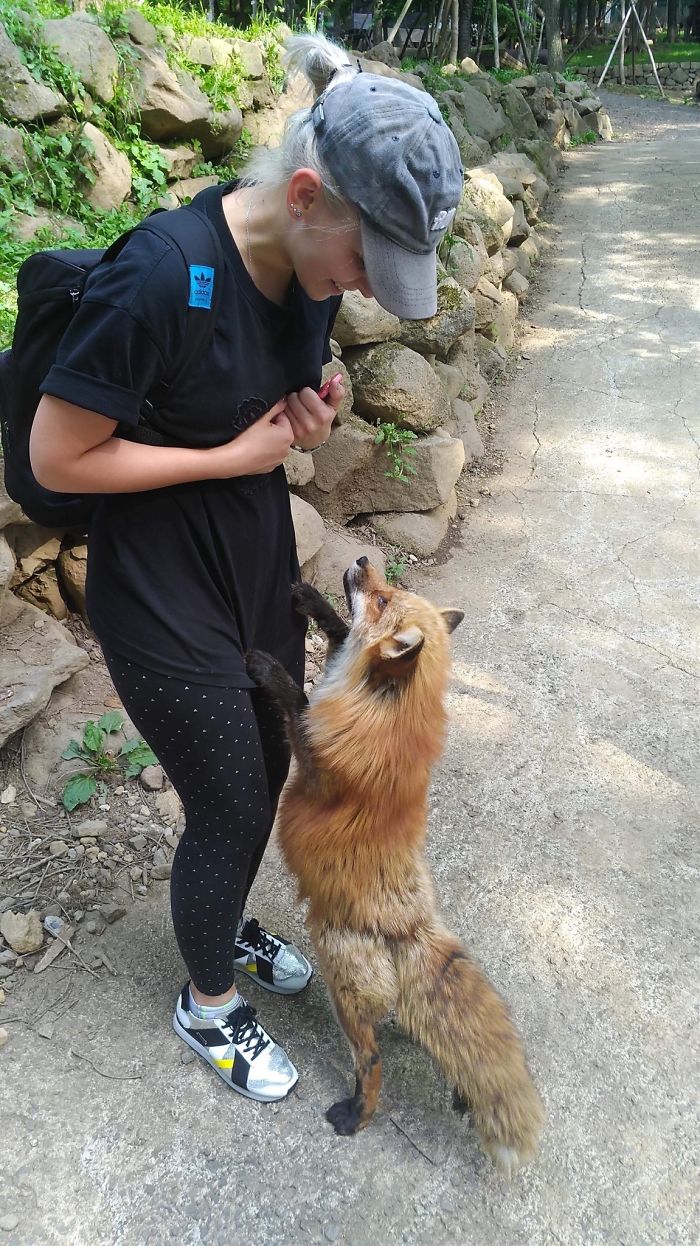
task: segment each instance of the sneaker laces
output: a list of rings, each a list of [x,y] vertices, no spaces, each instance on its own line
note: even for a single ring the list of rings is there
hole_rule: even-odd
[[[256,918],[250,918],[243,927],[239,937],[255,951],[259,950],[272,961],[279,952],[283,944],[261,928]]]
[[[249,1055],[252,1061],[269,1045],[271,1041],[262,1028],[255,1020],[256,1010],[250,1005],[246,1003],[240,1005],[227,1017],[222,1029],[229,1041],[240,1047],[244,1054]]]

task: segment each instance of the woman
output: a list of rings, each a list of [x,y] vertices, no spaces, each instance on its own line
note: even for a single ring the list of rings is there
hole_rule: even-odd
[[[30,441],[32,466],[39,483],[61,492],[102,494],[91,530],[87,605],[115,687],[135,725],[154,750],[183,802],[187,825],[173,862],[171,895],[174,930],[191,978],[176,1004],[175,1030],[239,1092],[264,1102],[284,1097],[297,1081],[297,1071],[259,1023],[234,985],[234,966],[270,990],[291,994],[306,986],[313,969],[298,950],[242,914],[268,840],[290,757],[279,718],[246,673],[244,655],[251,646],[272,652],[302,682],[305,624],[292,610],[290,586],[299,573],[283,462],[292,446],[311,452],[326,441],[344,389],[336,376],[325,399],[317,393],[323,363],[331,359],[329,336],[344,290],[358,290],[404,318],[426,318],[436,311],[436,249],[460,198],[463,176],[456,144],[432,97],[393,79],[355,72],[344,51],[317,35],[290,39],[289,69],[304,72],[322,93],[312,106],[290,117],[280,148],[258,152],[241,181],[205,190],[194,201],[217,230],[226,265],[213,338],[201,357],[158,404],[158,423],[172,445],[145,445],[114,435],[118,423],[136,426],[144,403],[183,351],[191,277],[181,254],[164,239],[138,230],[115,261],[96,270],[45,382]]]

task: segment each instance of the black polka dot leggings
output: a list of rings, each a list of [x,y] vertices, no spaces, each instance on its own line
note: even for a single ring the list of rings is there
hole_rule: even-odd
[[[280,715],[261,689],[225,688],[192,683],[154,673],[112,654],[104,653],[112,680],[135,727],[153,750],[182,800],[187,824],[174,858],[171,880],[171,900],[174,931],[194,986],[207,995],[221,995],[232,986],[234,949],[237,924],[269,839],[280,792],[288,772],[290,754]]]

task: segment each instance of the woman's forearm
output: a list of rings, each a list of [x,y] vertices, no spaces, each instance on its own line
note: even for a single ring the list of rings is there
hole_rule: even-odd
[[[117,422],[50,396],[43,396],[35,417],[30,438],[30,457],[32,469],[38,482],[46,488],[63,493],[124,493],[151,490],[219,475],[217,451],[178,447],[153,446],[129,441],[113,436]],[[240,452],[234,447],[230,447],[227,464],[230,475],[245,471],[244,463],[238,464]]]

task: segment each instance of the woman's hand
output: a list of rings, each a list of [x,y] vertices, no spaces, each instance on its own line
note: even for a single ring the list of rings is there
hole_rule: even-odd
[[[211,469],[209,475],[214,478],[227,478],[271,472],[281,464],[287,456],[294,440],[294,432],[288,416],[287,399],[283,398],[253,424],[232,441],[222,446],[206,451]]]
[[[324,401],[313,389],[307,387],[298,392],[287,395],[287,416],[293,432],[293,445],[305,450],[313,450],[328,440],[332,423],[345,395],[344,387],[341,374],[336,374],[330,381],[327,396]]]

